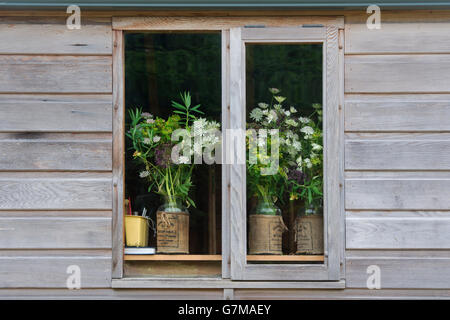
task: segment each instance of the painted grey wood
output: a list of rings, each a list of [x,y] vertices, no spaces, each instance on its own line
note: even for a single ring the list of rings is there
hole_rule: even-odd
[[[81,29],[69,30],[66,25],[66,17],[41,18],[39,17],[17,18],[11,17],[2,20],[0,23],[0,53],[3,54],[103,54],[112,54],[111,20],[107,18],[94,20],[83,17]]]
[[[403,211],[399,212],[390,212],[379,211],[375,212],[347,212],[346,225],[346,245],[347,249],[450,249],[450,212],[423,212],[417,211],[407,212]]]
[[[28,95],[7,95],[0,95],[0,131],[21,132],[111,132],[112,128],[112,120],[111,116],[112,108],[112,100],[111,95],[42,95],[38,94]]]
[[[40,217],[37,215],[34,217],[0,217],[0,249],[41,249],[64,248],[111,248],[111,218],[89,217],[82,217],[78,218],[68,217]]]
[[[182,287],[185,288],[206,288],[235,289],[239,288],[254,289],[275,289],[279,288],[288,289],[300,289],[304,288],[315,289],[343,289],[345,286],[345,281],[339,281],[316,282],[308,281],[288,281],[284,282],[276,281],[234,281],[227,279],[220,279],[202,278],[194,279],[190,278],[178,279],[170,278],[162,279],[128,278],[121,279],[113,279],[112,283],[112,287],[117,289],[122,288],[140,288],[144,289],[155,288],[171,288],[173,289]]]
[[[418,13],[405,14],[388,14],[382,10],[381,19],[381,29],[375,30],[371,30],[367,28],[366,22],[369,15],[364,14],[358,15],[351,15],[346,18],[346,24],[345,29],[347,41],[345,49],[347,54],[374,54],[397,53],[450,53],[450,36],[447,31],[450,27],[450,18],[448,15],[439,17],[431,13],[427,13],[423,12],[419,15]]]
[[[450,96],[445,94],[436,95],[432,94],[390,95],[356,95],[350,94],[346,96],[345,107],[345,131],[371,131],[375,132],[398,131],[450,131]]]
[[[245,159],[245,143],[241,143],[241,147],[237,149],[238,145],[234,142],[228,141],[229,149],[226,151],[233,151],[232,165],[230,167],[230,204],[231,238],[231,278],[235,280],[244,280],[245,260],[247,243],[246,226],[246,190],[245,161],[241,164],[239,160]],[[230,128],[236,130],[245,130],[245,82],[243,77],[244,73],[244,46],[242,42],[240,28],[230,28]]]
[[[18,133],[6,140],[0,139],[0,170],[72,170],[85,171],[89,170],[108,171],[112,170],[112,145],[111,140],[50,140],[46,139],[46,134],[34,134],[29,137],[25,134]]]
[[[379,140],[345,140],[345,168],[348,170],[446,170],[450,169],[450,140],[415,140],[411,139],[397,140],[383,140],[383,136],[379,136]]]
[[[230,210],[230,165],[226,162],[227,150],[227,139],[226,134],[222,134],[222,223],[221,227],[222,237],[222,278],[229,279],[231,276],[231,259],[230,254],[231,249]],[[221,37],[222,35],[222,108],[222,133],[225,133],[230,127],[230,72],[230,30],[222,30]]]
[[[370,275],[367,271],[368,266],[378,266],[380,269],[380,281],[381,289],[403,289],[407,288],[416,289],[450,289],[450,259],[449,251],[432,253],[434,252],[384,251],[347,251],[346,268],[347,268],[346,283],[346,288],[367,288],[367,280]],[[391,297],[399,297],[400,293],[396,294],[392,293]],[[369,290],[375,294],[379,290]]]
[[[125,191],[124,180],[125,153],[124,118],[125,109],[124,104],[124,87],[125,83],[124,68],[124,41],[122,31],[113,31],[113,38],[114,47],[113,54],[113,170],[112,174],[113,178],[113,184],[112,205],[113,209],[112,230],[112,278],[122,278],[123,273],[124,223],[123,225]]]
[[[428,55],[400,55],[347,55],[345,59],[345,91],[348,93],[446,93],[450,92],[450,88],[448,84],[450,81],[450,54]]]
[[[450,207],[450,198],[448,195],[450,192],[450,180],[439,180],[437,179],[429,180],[425,178],[420,179],[408,178],[410,179],[393,178],[391,179],[373,179],[369,180],[359,179],[347,179],[345,185],[346,190],[345,195],[345,203],[346,209],[359,210],[367,209],[380,210],[448,210]]]
[[[111,257],[110,253],[97,253],[93,251],[81,255],[73,254],[69,251],[59,253],[59,256],[36,250],[37,251],[22,253],[21,251],[11,252],[4,252],[0,251],[0,288],[67,288],[66,282],[70,274],[67,273],[67,268],[72,265],[79,266],[81,273],[81,288],[107,288],[111,286]]]
[[[58,209],[111,209],[112,205],[111,187],[111,178],[107,179],[103,178],[60,178],[48,178],[44,177],[40,178],[23,178],[5,177],[0,174],[0,209],[39,209],[43,210]]]
[[[7,55],[0,55],[0,93],[111,93],[112,89],[112,69],[110,56],[53,56]]]
[[[235,280],[339,280],[341,275],[340,263],[343,256],[342,236],[343,226],[343,192],[343,146],[343,119],[342,106],[343,92],[341,59],[343,54],[339,50],[339,29],[334,26],[328,26],[323,40],[326,48],[326,65],[324,77],[324,119],[326,131],[324,136],[325,164],[325,224],[325,250],[326,262],[322,265],[247,264],[246,259],[246,187],[245,166],[234,164],[231,170],[231,256],[231,277]],[[231,29],[230,31],[230,60],[231,68],[230,72],[231,122],[232,128],[239,129],[245,128],[245,41],[241,37],[244,29]],[[269,41],[276,40],[272,29],[266,29],[269,33],[266,39],[262,38],[262,30],[258,31],[259,37],[258,41]],[[245,154],[243,145],[239,151]],[[235,153],[235,164],[238,158]]]
[[[223,299],[226,300],[233,300],[234,298],[234,290],[232,289],[224,289],[224,294]]]

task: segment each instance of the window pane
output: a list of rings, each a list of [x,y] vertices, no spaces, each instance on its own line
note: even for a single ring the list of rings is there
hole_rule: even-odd
[[[275,260],[263,255],[284,255],[286,259],[276,262],[299,263],[304,255],[317,255],[317,259],[308,256],[307,261],[323,262],[323,213],[322,187],[323,183],[322,118],[322,70],[323,56],[321,44],[246,44],[246,97],[248,140],[247,180],[248,246],[248,263]]]
[[[176,143],[162,143],[166,132],[169,138],[173,130],[186,128],[185,111],[172,105],[172,100],[184,106],[188,104],[179,94],[189,92],[191,101],[190,109],[200,103],[199,112],[191,110],[191,115],[220,123],[221,119],[221,33],[134,33],[125,35],[126,46],[125,55],[125,81],[126,131],[133,127],[130,111],[136,112],[137,108],[147,114],[143,126],[154,126],[144,132],[158,132],[157,136],[146,137],[148,143],[155,143],[156,147],[151,150],[147,158],[148,166],[135,153],[137,149],[133,143],[136,139],[126,137],[126,162],[125,185],[126,198],[131,200],[131,211],[141,212],[145,206],[151,219],[149,225],[155,224],[161,238],[150,228],[148,239],[148,246],[156,248],[158,254],[221,254],[221,166],[217,164],[175,165],[170,159],[172,148]],[[179,269],[183,276],[196,275],[198,269],[186,265]],[[220,274],[220,261],[206,262],[208,272],[216,272]],[[168,176],[170,183],[160,183],[152,175],[159,170]],[[148,268],[149,262],[141,269],[151,273],[158,268],[159,263],[152,261],[152,268]],[[188,129],[192,129],[194,119],[189,116]],[[164,221],[173,228],[159,229]],[[178,269],[170,267],[167,272],[176,275]],[[174,211],[188,212],[187,218]],[[161,271],[156,271],[152,274],[164,273],[164,266]],[[174,188],[167,192],[167,186]],[[143,146],[145,151],[151,147]],[[174,170],[168,171],[168,166]],[[171,194],[176,201],[172,201]],[[189,167],[193,166],[191,173]]]

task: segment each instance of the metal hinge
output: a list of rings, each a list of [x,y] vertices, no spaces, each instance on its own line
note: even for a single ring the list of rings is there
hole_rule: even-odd
[[[244,28],[265,28],[265,25],[245,25]]]
[[[305,28],[321,28],[325,26],[322,24],[303,24],[302,27]]]

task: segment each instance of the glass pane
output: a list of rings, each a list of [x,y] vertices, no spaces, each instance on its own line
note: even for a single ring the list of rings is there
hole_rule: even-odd
[[[246,93],[248,157],[247,162],[247,206],[248,254],[247,259],[249,263],[266,263],[272,261],[279,263],[323,263],[323,201],[322,98],[323,94],[322,81],[323,46],[319,44],[246,44]]]
[[[189,262],[192,258],[179,258],[185,262],[162,262],[157,261],[137,262],[128,262],[128,274],[177,275],[183,276],[202,275],[220,275],[220,257],[211,256],[221,254],[221,165],[194,164],[194,149],[193,127],[196,122],[205,128],[213,127],[215,123],[220,131],[221,111],[221,33],[134,33],[125,35],[125,71],[126,140],[125,186],[126,202],[131,202],[127,214],[141,214],[145,207],[149,218],[148,247],[155,248],[157,255],[167,255],[163,260],[173,260],[176,255],[204,255]],[[183,163],[174,163],[172,155],[173,147],[183,140],[172,140],[172,134],[178,129],[187,129],[192,146],[184,160],[184,154],[177,159]],[[140,113],[140,121],[135,121],[135,112]],[[206,274],[197,267],[203,263]],[[201,144],[200,154],[205,145]],[[134,246],[129,241],[127,246]],[[187,117],[187,106],[190,111]]]

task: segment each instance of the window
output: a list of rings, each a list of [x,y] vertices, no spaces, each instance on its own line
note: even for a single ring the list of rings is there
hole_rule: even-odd
[[[114,140],[115,231],[113,244],[114,278],[139,276],[160,277],[203,277],[212,276],[230,280],[295,281],[340,281],[342,274],[341,265],[344,240],[343,225],[343,160],[341,104],[343,100],[342,50],[339,46],[339,18],[288,18],[282,21],[284,26],[267,26],[264,19],[240,19],[216,18],[196,20],[187,25],[177,19],[164,20],[165,30],[160,30],[158,17],[146,18],[141,33],[139,23],[116,19],[114,66],[115,101]],[[197,207],[190,207],[189,243],[187,252],[173,254],[161,253],[145,256],[124,255],[123,219],[129,209],[122,205],[131,198],[132,211],[142,211],[144,205],[154,221],[161,202],[147,191],[140,176],[145,168],[138,167],[132,159],[135,151],[124,136],[131,122],[129,111],[141,107],[142,111],[166,119],[171,115],[171,101],[181,102],[179,92],[190,91],[193,104],[201,103],[205,118],[220,122],[222,133],[222,164],[210,165],[196,164],[194,178],[196,187],[189,192]],[[227,133],[244,132],[258,121],[259,113],[264,113],[264,105],[258,106],[261,101],[273,107],[280,103],[286,119],[293,114],[292,121],[299,122],[299,118],[310,118],[312,129],[323,134],[315,135],[308,148],[316,144],[313,156],[322,159],[324,165],[315,167],[319,182],[307,201],[308,191],[299,199],[290,198],[293,186],[286,182],[283,192],[268,184],[276,194],[268,192],[269,198],[276,201],[268,207],[278,232],[270,232],[269,224],[254,223],[260,216],[254,213],[258,205],[256,188],[247,164],[241,160],[250,158],[247,152],[250,143],[239,142]],[[314,207],[312,202],[323,208],[322,217],[314,228],[322,232],[317,238],[323,245],[317,249],[310,238],[303,238],[296,218],[298,213]],[[254,247],[262,230],[268,230],[270,249]],[[295,154],[298,166],[306,168],[312,160]],[[150,245],[157,246],[157,240],[150,235]],[[324,22],[312,26],[303,21]],[[286,143],[291,144],[301,138],[296,137]],[[261,127],[256,126],[257,139]],[[298,245],[302,240],[303,252]],[[273,155],[269,147],[267,156]],[[280,137],[286,139],[285,132]]]

